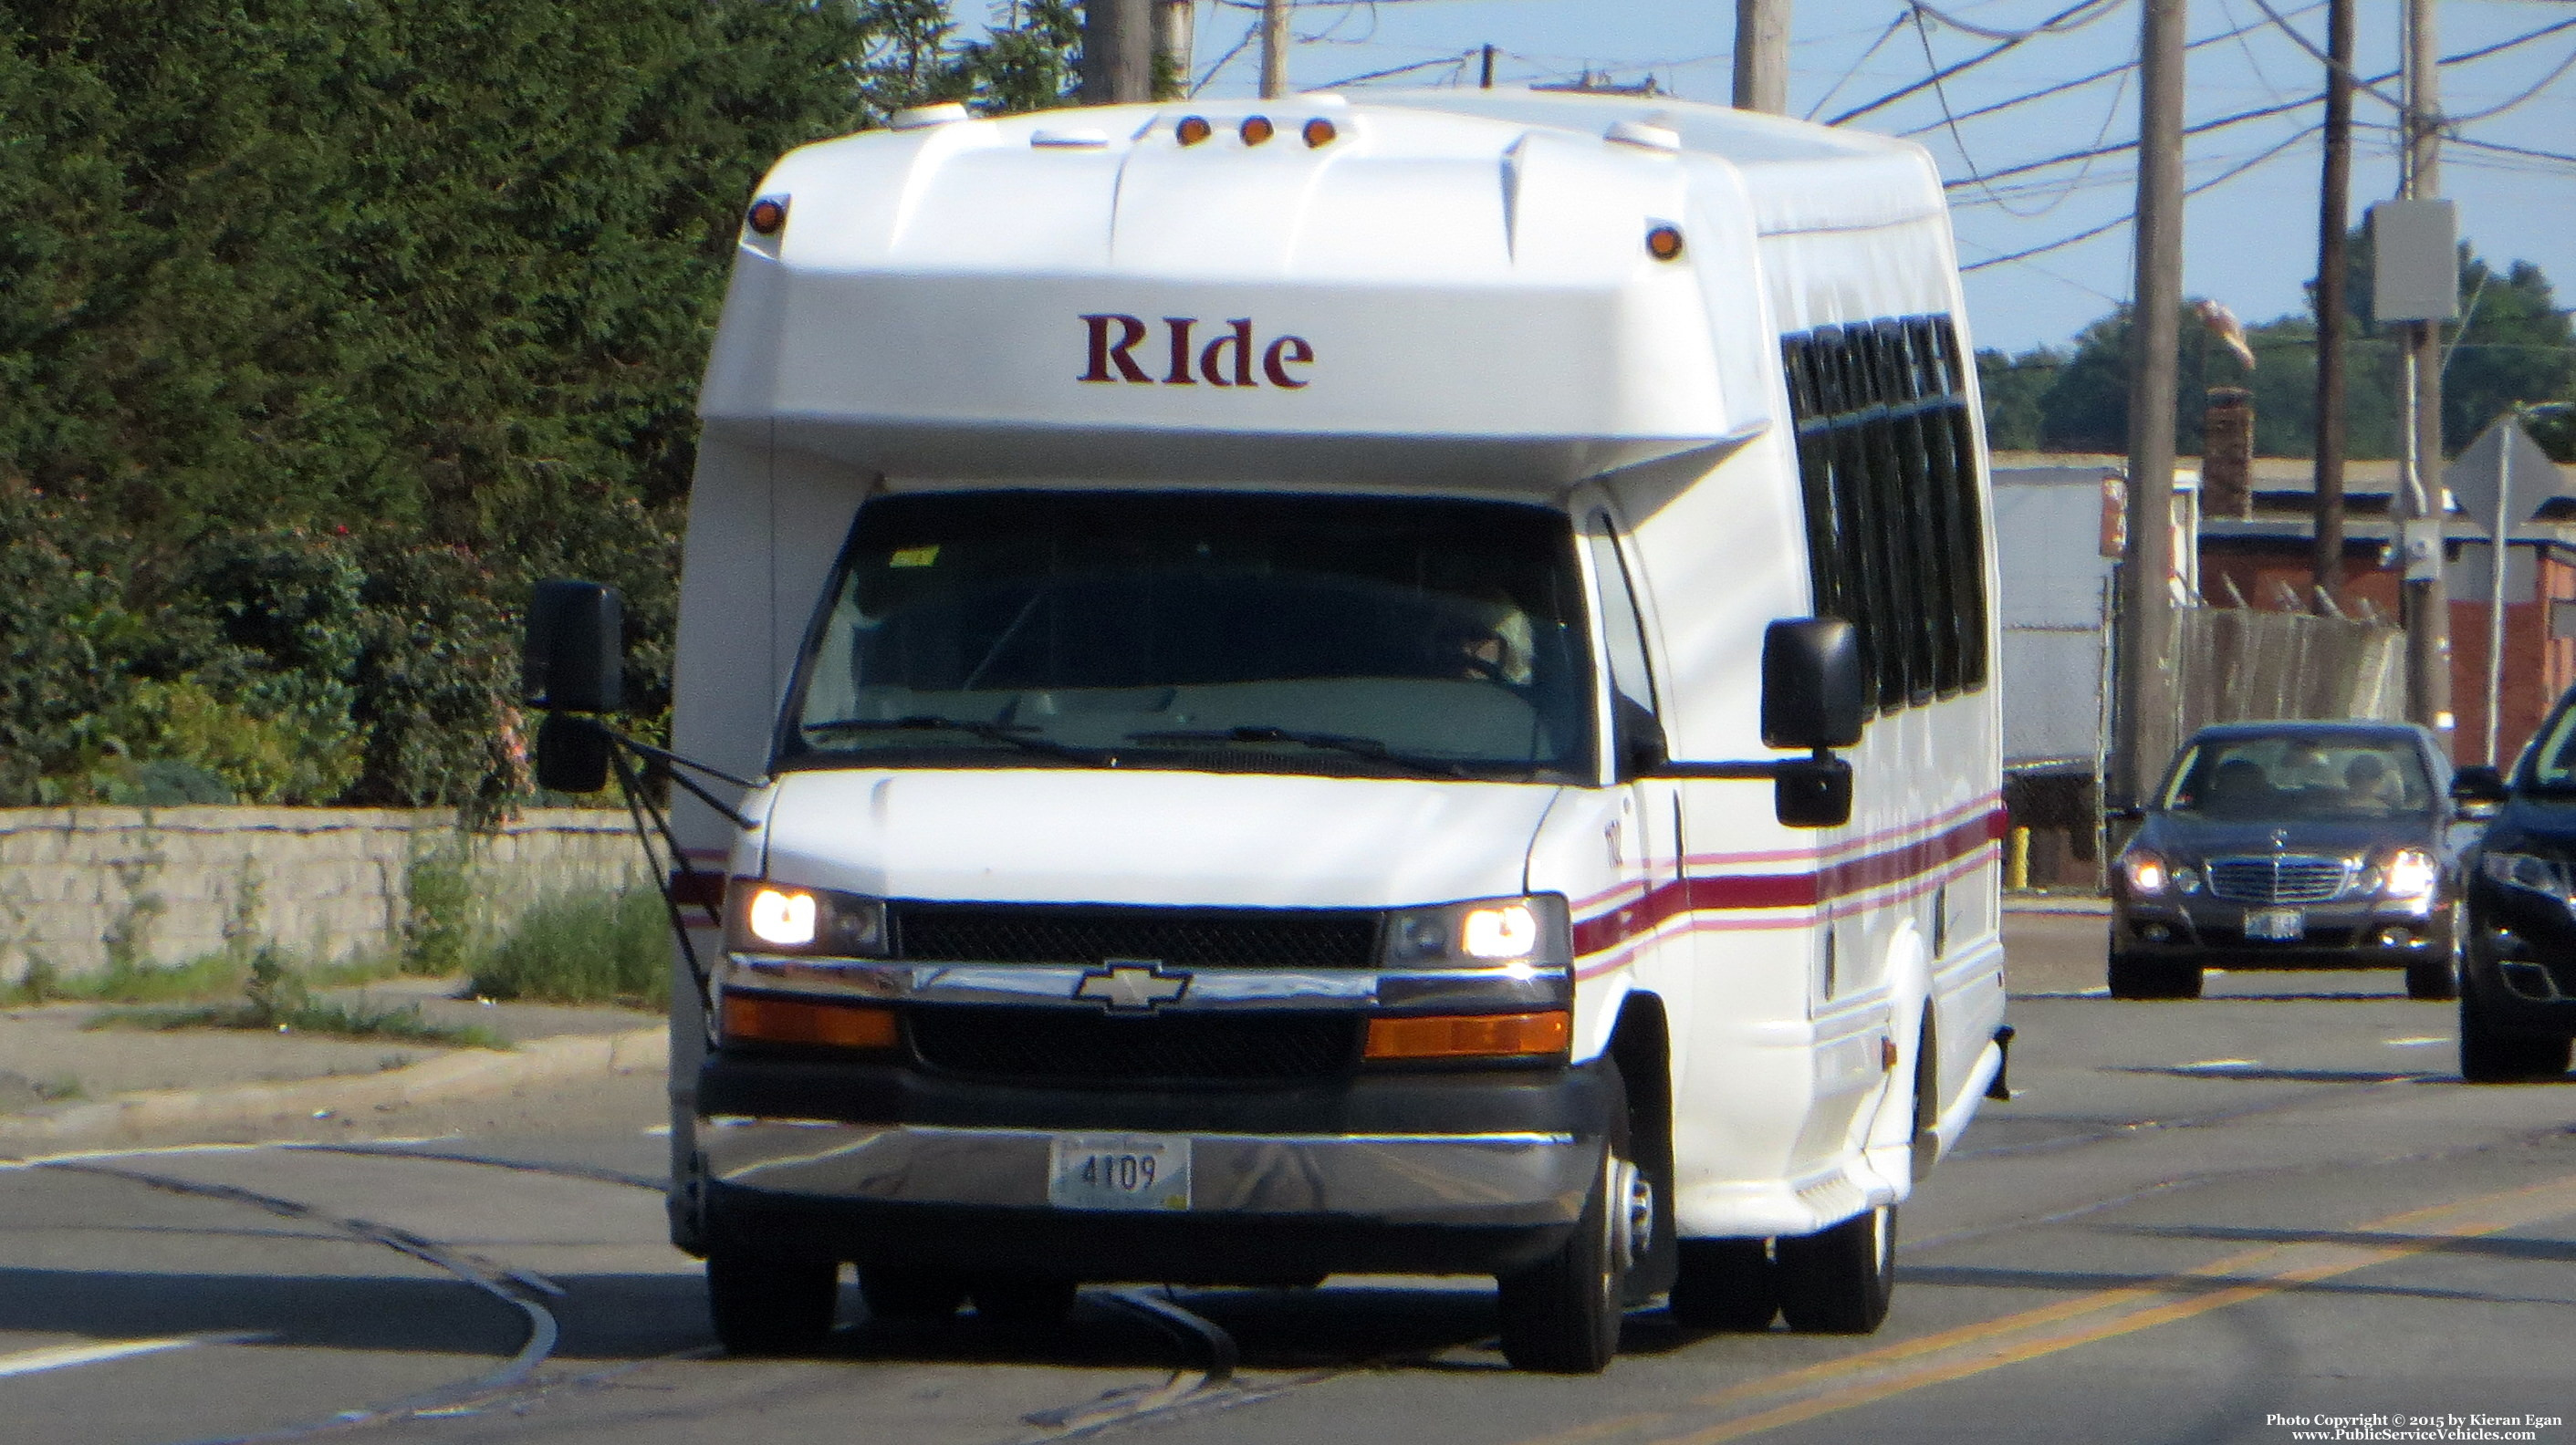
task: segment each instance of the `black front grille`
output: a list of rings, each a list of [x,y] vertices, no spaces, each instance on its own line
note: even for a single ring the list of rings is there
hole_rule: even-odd
[[[1357,1055],[1359,1018],[1351,1014],[1266,1013],[1215,1015],[1171,1014],[1126,1019],[1077,1009],[964,1006],[932,1006],[909,1012],[911,1046],[923,1066],[958,1074],[1031,1081],[1129,1082],[1194,1080],[1229,1082],[1287,1081],[1331,1076],[1352,1067]]]
[[[1076,905],[1029,905],[896,901],[890,905],[892,946],[898,959],[933,962],[1049,963],[1095,965],[1110,959],[1156,960],[1176,967],[1237,966],[1304,968],[1357,968],[1373,966],[1377,951],[1378,913],[1359,909],[1210,909]]]

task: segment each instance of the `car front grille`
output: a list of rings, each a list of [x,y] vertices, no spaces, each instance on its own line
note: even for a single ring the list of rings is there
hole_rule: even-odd
[[[971,1006],[917,1008],[908,1015],[911,1046],[921,1064],[942,1071],[999,1080],[1114,1084],[1201,1081],[1236,1083],[1287,1082],[1333,1076],[1355,1065],[1361,1018],[1349,1013],[1164,1014],[1136,1019],[1083,1010]]]
[[[2304,904],[2330,901],[2342,895],[2359,871],[2351,860],[2311,855],[2267,855],[2210,859],[2207,869],[2208,888],[2213,897],[2234,901],[2263,904]]]
[[[889,905],[892,947],[896,959],[930,962],[1040,963],[1096,965],[1110,959],[1152,960],[1179,967],[1235,966],[1302,968],[1367,968],[1377,961],[1379,913],[1363,909],[1218,909],[1072,905],[941,903],[896,900]]]

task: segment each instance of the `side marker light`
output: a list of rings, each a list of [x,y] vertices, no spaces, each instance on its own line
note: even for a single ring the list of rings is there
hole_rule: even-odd
[[[1263,144],[1273,137],[1275,130],[1273,123],[1264,116],[1255,115],[1247,117],[1241,124],[1238,135],[1246,146],[1257,146]]]
[[[1676,228],[1667,224],[1652,228],[1646,235],[1646,248],[1655,259],[1666,261],[1674,260],[1681,255],[1684,248],[1682,233]]]
[[[1302,129],[1303,140],[1311,148],[1320,148],[1337,139],[1337,128],[1328,120],[1318,117],[1307,121]]]
[[[746,224],[754,233],[765,236],[777,234],[783,227],[787,216],[787,201],[780,197],[761,197],[752,204],[747,213]]]
[[[1194,146],[1208,139],[1212,133],[1212,126],[1205,118],[1197,116],[1188,116],[1180,120],[1175,127],[1175,138],[1181,146]]]

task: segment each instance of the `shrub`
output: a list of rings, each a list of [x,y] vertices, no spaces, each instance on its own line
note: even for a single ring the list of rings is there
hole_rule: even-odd
[[[617,893],[593,892],[563,894],[532,906],[482,960],[472,976],[473,992],[493,999],[583,1003],[620,1002],[658,1008],[668,1007],[672,944],[668,915],[661,896],[648,886]]]

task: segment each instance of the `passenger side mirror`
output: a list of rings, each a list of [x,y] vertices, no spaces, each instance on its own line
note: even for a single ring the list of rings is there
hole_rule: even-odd
[[[610,768],[612,741],[604,728],[594,719],[549,712],[538,729],[535,751],[535,774],[538,787],[558,793],[581,794],[599,791],[606,785]]]
[[[1847,622],[1827,617],[1773,621],[1765,631],[1762,665],[1761,733],[1767,747],[1824,749],[1853,746],[1861,740],[1865,714],[1865,690],[1856,630]]]
[[[550,711],[613,712],[622,706],[622,600],[616,589],[597,583],[550,578],[536,583],[528,611],[523,666],[523,694],[530,705]]]

